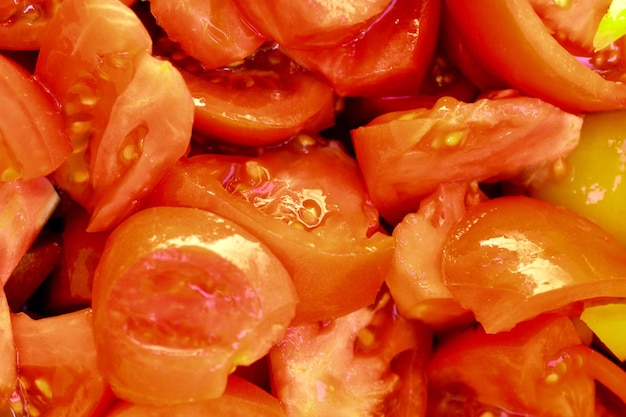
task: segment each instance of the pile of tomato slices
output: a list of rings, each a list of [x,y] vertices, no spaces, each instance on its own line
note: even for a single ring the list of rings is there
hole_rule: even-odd
[[[96,417],[227,416],[305,417],[309,416],[468,417],[523,416],[617,417],[626,414],[626,99],[625,9],[616,1],[464,0],[184,0],[178,1],[46,0],[0,5],[0,407],[0,415]]]

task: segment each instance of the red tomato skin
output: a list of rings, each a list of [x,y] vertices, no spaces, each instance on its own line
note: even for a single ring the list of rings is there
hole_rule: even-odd
[[[19,179],[29,180],[50,174],[62,163],[72,150],[64,121],[54,100],[44,89],[27,71],[11,60],[0,54],[0,93],[3,97],[0,101],[0,129],[2,133],[0,140],[0,181]]]
[[[335,124],[335,95],[332,89],[325,81],[300,67],[275,47],[263,47],[238,65],[211,71],[197,72],[181,70],[195,103],[194,129],[210,140],[232,145],[261,146],[280,143],[303,131],[311,133],[316,133]]]
[[[354,161],[334,141],[329,145],[306,145],[302,141],[302,149],[288,150],[292,146],[301,146],[297,138],[280,151],[265,150],[262,157],[255,158],[200,155],[185,159],[159,184],[148,205],[155,206],[164,205],[194,207],[213,212],[230,219],[247,229],[272,250],[290,273],[300,299],[295,322],[304,323],[334,318],[368,305],[374,301],[390,265],[393,247],[393,238],[379,231],[378,217],[367,198],[363,184]],[[285,189],[303,196],[303,189],[318,190],[324,194],[325,207],[331,211],[320,225],[308,230],[297,222],[292,226],[263,212],[240,196],[231,194],[222,183],[230,171],[235,189],[239,176],[243,176],[241,189],[258,189],[261,194],[267,189]],[[290,178],[288,187],[246,174],[248,161],[261,167],[257,174],[267,168],[271,178]]]
[[[618,109],[626,107],[626,85],[604,79],[601,75],[586,67],[558,43],[532,8],[531,2],[523,0],[494,0],[483,2],[477,8],[473,3],[462,0],[446,0],[445,4],[449,12],[453,22],[469,51],[485,68],[525,94],[541,98],[557,106],[574,112]]]
[[[365,28],[381,15],[392,2],[388,0],[372,0],[324,1],[316,0],[312,1],[260,0],[235,0],[244,14],[253,26],[270,38],[287,47],[307,48],[318,48],[338,45],[355,38]]]
[[[480,327],[466,329],[442,339],[432,354],[426,369],[429,383],[428,415],[483,415],[490,412],[494,415],[537,415],[553,417],[594,417],[594,396],[595,388],[593,379],[573,363],[577,360],[573,357],[563,363],[561,354],[567,350],[581,345],[576,329],[567,317],[559,315],[546,315],[521,324],[510,331],[487,335]]]
[[[284,417],[285,413],[277,399],[257,386],[243,379],[230,375],[228,384],[223,395],[216,399],[191,403],[166,406],[142,405],[120,402],[105,414],[105,417],[169,417],[173,416],[182,417],[212,416],[235,417],[247,417],[251,416],[266,417]]]
[[[390,113],[380,116],[367,125],[351,131],[356,157],[375,206],[389,223],[395,225],[408,213],[416,211],[422,198],[433,192],[440,183],[452,181],[480,181],[491,182],[514,177],[524,170],[544,168],[570,152],[578,142],[583,117],[565,112],[539,99],[519,96],[511,90],[498,93],[491,98],[484,98],[472,103],[464,103],[450,97],[443,97],[430,109],[416,109],[411,111]]]
[[[179,43],[186,52],[201,62],[204,69],[211,69],[226,66],[247,57],[265,42],[266,38],[258,33],[242,16],[233,0],[219,0],[205,1],[191,0],[172,2],[162,0],[150,1],[150,9],[159,24],[167,33],[169,38]]]
[[[4,286],[21,259],[43,228],[59,201],[59,197],[50,181],[45,176],[28,181],[17,180],[0,182],[0,217],[4,220],[0,232],[0,284]]]
[[[224,391],[227,377],[237,365],[248,365],[266,354],[272,344],[279,340],[294,315],[297,299],[290,277],[276,258],[258,240],[234,223],[209,212],[190,208],[159,207],[144,210],[130,217],[111,233],[96,271],[93,284],[94,334],[101,371],[118,397],[127,401],[144,404],[171,404],[205,400],[219,397]]]
[[[539,200],[521,196],[513,196],[494,199],[474,206],[452,230],[444,247],[442,259],[445,283],[460,304],[472,311],[488,333],[495,333],[513,328],[517,324],[548,311],[563,309],[577,303],[613,297],[626,297],[626,249],[596,224],[581,216]]]
[[[325,78],[339,96],[399,96],[417,93],[427,73],[429,64],[432,60],[436,44],[441,10],[441,0],[395,0],[387,9],[364,33],[353,40],[330,48],[316,49],[307,49],[305,44],[301,49],[284,47],[285,52],[301,65]]]

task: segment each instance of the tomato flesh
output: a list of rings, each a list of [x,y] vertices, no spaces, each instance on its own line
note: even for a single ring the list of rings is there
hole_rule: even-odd
[[[271,346],[281,338],[294,315],[297,299],[289,275],[271,252],[255,238],[233,222],[208,212],[190,208],[159,207],[142,211],[132,216],[114,230],[108,239],[94,278],[93,301],[96,345],[101,371],[118,397],[136,403],[170,404],[204,400],[219,397],[225,389],[227,377],[237,365],[248,365],[265,355]]]

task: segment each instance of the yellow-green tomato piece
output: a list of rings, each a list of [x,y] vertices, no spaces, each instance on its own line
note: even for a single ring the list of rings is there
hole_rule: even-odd
[[[626,361],[626,304],[620,303],[610,304],[594,306],[585,308],[580,318],[596,335],[615,356],[621,361]]]
[[[586,114],[583,124],[579,145],[567,158],[561,166],[557,164],[550,178],[530,184],[529,191],[532,196],[565,207],[574,212],[589,218],[597,223],[616,238],[622,245],[626,246],[626,111],[619,111]]]

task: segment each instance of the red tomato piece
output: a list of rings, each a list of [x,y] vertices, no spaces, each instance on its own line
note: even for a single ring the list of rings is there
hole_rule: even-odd
[[[572,346],[582,346],[575,329],[570,320],[562,316],[547,315],[521,324],[509,332],[488,335],[480,328],[472,328],[443,340],[434,351],[428,364],[427,369],[429,395],[428,402],[429,415],[469,415],[473,416],[492,415],[507,415],[561,417],[594,417],[594,380],[588,375],[592,370],[590,363],[581,361],[580,365],[576,363],[577,357],[564,354]]]
[[[92,313],[89,308],[69,314],[35,320],[22,313],[13,316],[12,321],[18,360],[19,380],[19,387],[9,401],[10,411],[20,413],[24,410],[25,415],[51,415],[85,417],[92,416],[93,411],[103,406],[102,402],[111,401],[106,383],[98,371],[93,336]]]
[[[379,231],[378,214],[367,197],[364,186],[355,162],[337,141],[326,141],[302,135],[280,147],[263,149],[260,156],[198,155],[182,161],[157,187],[149,204],[157,206],[166,205],[195,207],[211,211],[230,219],[243,226],[271,249],[290,272],[300,299],[297,309],[296,322],[312,322],[340,316],[372,303],[382,284],[392,256],[393,238]]]
[[[284,52],[304,67],[323,76],[340,96],[365,96],[404,95],[417,93],[427,73],[436,45],[441,8],[441,0],[398,0],[393,2],[384,13],[355,39],[334,46],[321,49],[307,49],[307,44],[300,45],[304,49],[286,48]]]
[[[224,393],[220,397],[215,399],[184,404],[170,405],[171,406],[140,405],[121,402],[115,406],[107,413],[105,417],[187,417],[210,416],[237,417],[284,417],[285,413],[277,399],[257,386],[241,378],[231,375],[228,380],[228,384]]]
[[[477,204],[484,198],[478,190],[471,189],[467,183],[444,183],[439,186],[435,193],[422,200],[416,213],[409,214],[392,230],[395,243],[394,256],[389,273],[386,278],[386,283],[398,306],[399,311],[406,317],[417,319],[437,329],[442,329],[465,323],[470,323],[473,319],[472,313],[461,307],[448,288],[445,286],[441,261],[443,248],[449,233],[466,212],[466,206]]]
[[[313,74],[301,68],[274,46],[269,46],[260,49],[241,63],[233,66],[209,71],[191,72],[181,70],[195,103],[195,130],[211,139],[231,144],[250,146],[260,146],[281,142],[304,130],[311,132],[317,132],[334,124],[335,98],[332,88]]]
[[[352,130],[352,137],[357,159],[362,171],[373,202],[384,218],[392,224],[399,222],[406,214],[417,210],[420,200],[434,191],[440,183],[452,181],[494,181],[512,177],[523,171],[548,166],[569,153],[578,143],[583,118],[566,112],[538,99],[519,96],[507,90],[489,98],[484,98],[472,103],[464,103],[450,97],[441,98],[433,108],[391,113],[376,118],[368,125]]]
[[[477,7],[474,3],[463,0],[447,0],[445,4],[450,14],[452,21],[469,52],[480,65],[525,94],[538,97],[558,106],[573,111],[595,111],[626,108],[626,84],[603,78],[600,72],[605,72],[607,68],[592,69],[593,57],[587,66],[568,51],[557,41],[533,8],[532,2],[525,0],[496,0],[484,1]],[[594,2],[595,7],[602,8],[604,2]],[[618,68],[620,77],[624,74],[623,68]],[[608,62],[616,62],[618,66],[620,59]]]
[[[135,75],[127,87],[118,97],[111,110],[110,119],[99,144],[91,153],[91,181],[95,194],[89,231],[100,231],[109,230],[138,209],[140,202],[146,199],[158,182],[188,150],[193,122],[193,102],[181,75],[169,62],[158,60],[144,53],[137,59]],[[152,94],[146,95],[147,90]]]
[[[53,99],[33,77],[24,69],[12,61],[0,55],[0,93],[3,97],[0,101],[0,157],[0,181],[12,180],[21,178],[27,180],[47,175],[56,169],[72,151],[64,121]]]
[[[289,275],[272,253],[257,239],[233,222],[209,212],[192,208],[158,207],[136,213],[117,227],[108,239],[94,278],[93,301],[96,344],[101,371],[118,397],[134,403],[169,404],[218,398],[224,391],[228,375],[239,365],[248,365],[265,355],[271,346],[281,338],[294,315],[297,297]]]
[[[133,11],[116,0],[65,0],[50,23],[42,44],[35,74],[50,91],[62,106],[62,112],[69,130],[74,152],[52,176],[56,183],[93,214],[91,230],[109,229],[137,208],[139,202],[151,189],[154,184],[188,148],[193,120],[193,101],[179,73],[168,63],[151,57],[151,38],[141,21]]]
[[[186,52],[201,62],[206,69],[210,69],[225,66],[245,58],[262,45],[266,38],[258,33],[243,17],[233,0],[189,0],[172,2],[165,0],[155,0],[150,2],[150,9],[159,24],[167,33],[170,38],[179,43]]]
[[[315,323],[289,328],[285,337],[270,351],[270,362],[274,392],[283,405],[287,417],[308,415],[315,416],[354,416],[377,415],[400,416],[403,409],[409,411],[406,415],[420,415],[426,404],[425,382],[420,368],[413,375],[414,367],[402,370],[408,374],[404,380],[390,369],[390,361],[402,352],[412,352],[416,357],[406,357],[404,363],[409,364],[418,357],[417,363],[423,364],[430,351],[431,341],[430,331],[416,323],[412,323],[394,313],[393,303],[387,293],[371,308],[363,308],[328,322]],[[410,394],[420,395],[412,398],[404,395]]]
[[[51,18],[56,12],[61,4],[61,0],[40,0],[18,1],[10,0],[12,1],[4,1],[0,7],[0,49],[21,50],[34,50],[39,49],[44,33]]]
[[[0,406],[4,405],[7,400],[16,387],[18,379],[17,368],[17,355],[11,321],[11,314],[4,291],[0,287]]]
[[[19,180],[0,182],[0,217],[2,224],[0,228],[0,286],[4,286],[21,259],[41,231],[57,205],[59,201],[59,197],[50,181],[43,177],[27,181]]]
[[[362,29],[379,17],[393,1],[387,0],[244,0],[235,0],[252,25],[260,31],[283,46],[300,48],[313,47],[324,47],[341,44],[358,36]]]
[[[39,299],[45,312],[54,315],[87,307],[91,305],[93,279],[97,265],[101,257],[109,231],[99,232],[87,232],[90,216],[82,206],[70,201],[62,211],[64,226],[61,238],[61,244],[62,248],[57,268],[49,275],[44,284],[44,288]]]
[[[596,224],[586,218],[545,202],[521,196],[512,196],[494,199],[470,208],[462,220],[453,228],[444,247],[443,256],[444,282],[461,305],[472,311],[489,334],[510,329],[518,323],[548,311],[560,310],[579,302],[600,300],[606,297],[626,297],[626,249]]]

